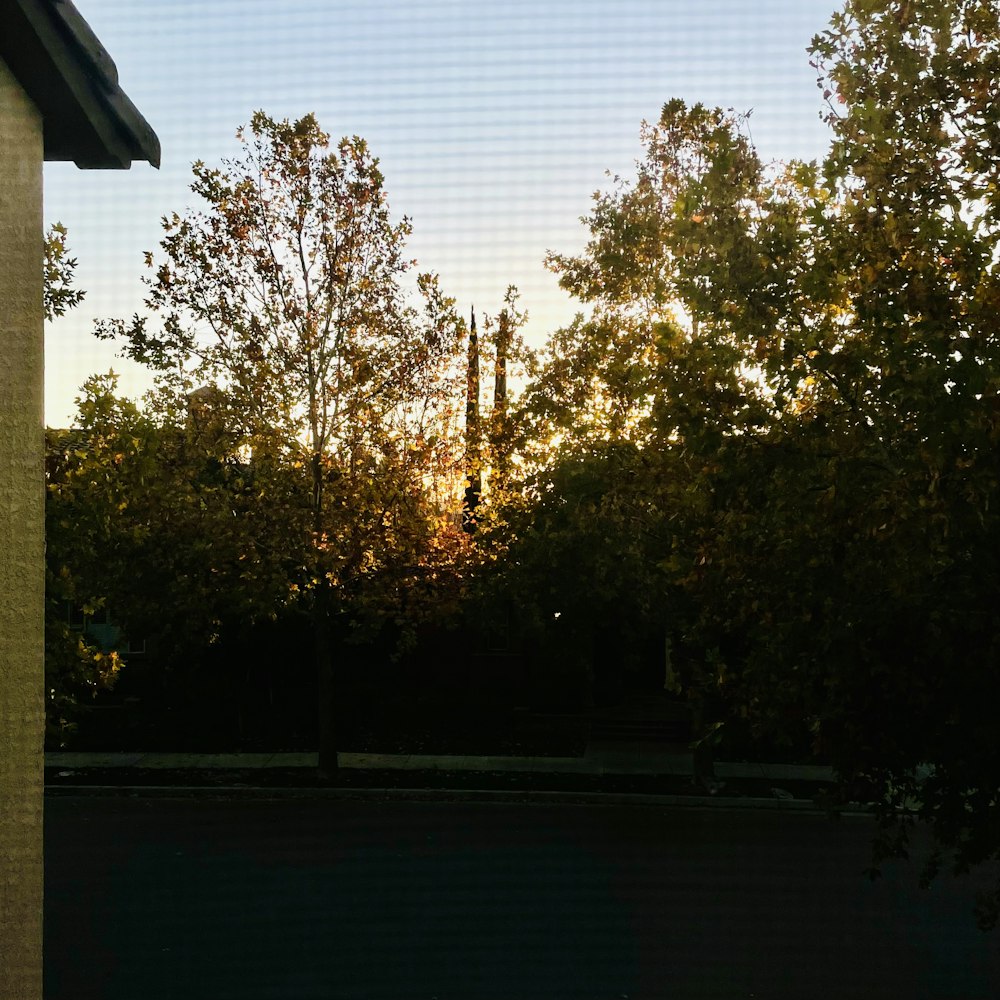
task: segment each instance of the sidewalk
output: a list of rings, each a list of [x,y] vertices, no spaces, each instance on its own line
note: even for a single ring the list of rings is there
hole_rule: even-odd
[[[350,770],[384,770],[536,773],[597,776],[632,775],[689,777],[693,774],[691,752],[679,752],[654,743],[614,744],[591,744],[583,757],[470,756],[343,753],[339,755],[339,767]],[[317,765],[316,753],[239,753],[211,754],[159,752],[137,753],[52,752],[45,754],[45,768],[75,771],[90,769],[217,770],[314,769]],[[796,781],[833,782],[832,769],[824,766],[787,764],[716,762],[715,775],[719,781],[750,779],[778,782]]]

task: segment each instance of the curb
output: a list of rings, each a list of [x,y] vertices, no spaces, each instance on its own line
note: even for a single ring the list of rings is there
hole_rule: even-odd
[[[46,797],[97,797],[183,799],[191,798],[254,801],[300,800],[307,799],[339,800],[495,803],[670,807],[723,809],[751,809],[828,815],[831,811],[810,800],[773,798],[607,792],[586,792],[530,790],[400,788],[299,787],[267,788],[240,786],[221,787],[209,786],[45,785]],[[868,815],[869,811],[860,806],[839,811],[840,815]]]

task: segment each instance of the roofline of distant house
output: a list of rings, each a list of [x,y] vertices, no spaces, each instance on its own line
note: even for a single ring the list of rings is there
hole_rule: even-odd
[[[0,39],[0,56],[39,110],[44,124],[44,159],[52,161],[73,161],[82,169],[129,168],[134,161],[145,161],[159,168],[161,147],[154,131],[120,87],[115,63],[71,0],[0,0],[0,19],[4,29]]]

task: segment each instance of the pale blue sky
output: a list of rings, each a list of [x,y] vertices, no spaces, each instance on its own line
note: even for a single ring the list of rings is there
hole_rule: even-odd
[[[195,204],[188,188],[192,160],[213,163],[238,151],[233,132],[259,107],[275,117],[297,117],[311,110],[331,135],[360,134],[381,159],[392,211],[413,219],[411,250],[422,269],[439,272],[445,291],[481,311],[495,312],[508,283],[518,284],[531,319],[527,333],[536,344],[578,309],[541,265],[546,250],[578,249],[586,235],[579,221],[608,170],[627,174],[640,152],[638,129],[672,97],[752,111],[751,132],[764,158],[820,157],[828,139],[806,47],[837,7],[837,0],[627,0],[484,3],[460,0],[75,0],[118,66],[122,86],[159,135],[164,155],[160,172],[138,163],[131,171],[81,172],[70,164],[46,164],[46,220],[66,223],[86,300],[76,312],[55,322],[47,333],[46,417],[50,425],[68,424],[79,387],[87,375],[113,367],[123,375],[121,389],[136,396],[150,384],[147,375],[90,335],[93,318],[128,315],[142,308],[142,253],[157,248],[160,216]]]

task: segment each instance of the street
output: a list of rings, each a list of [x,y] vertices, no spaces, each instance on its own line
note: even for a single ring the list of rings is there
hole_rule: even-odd
[[[971,912],[975,880],[942,875],[929,891],[918,890],[916,869],[894,862],[874,884],[864,877],[872,825],[867,817],[827,818],[805,813],[723,809],[310,800],[264,802],[82,797],[46,799],[46,997],[50,1000],[200,1000],[410,1000],[682,998],[984,998],[1000,995],[1000,932],[979,933]]]

